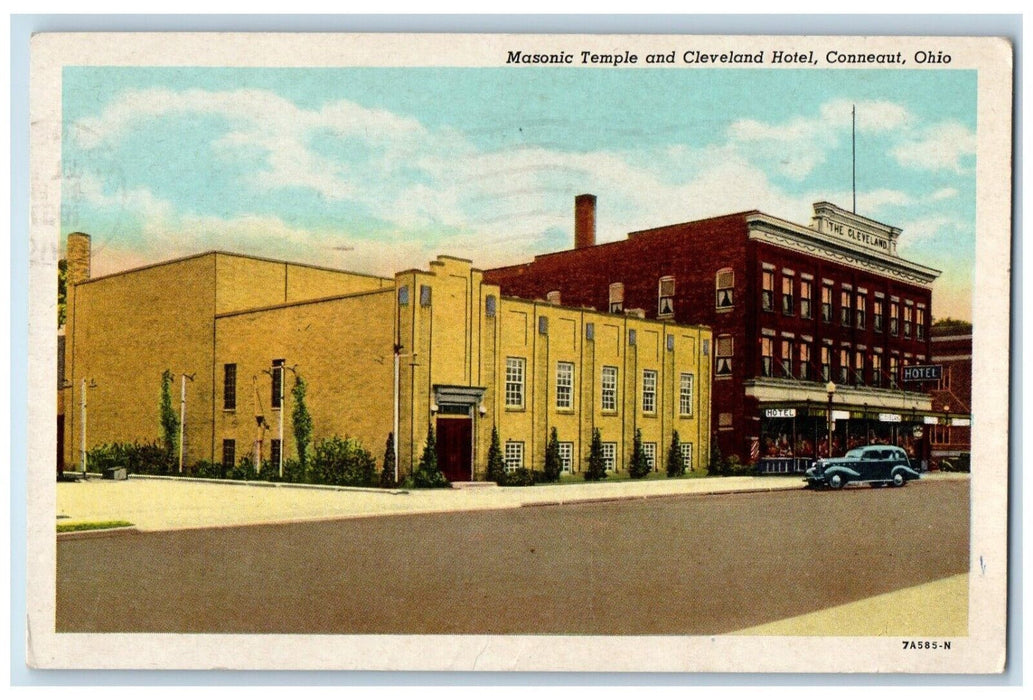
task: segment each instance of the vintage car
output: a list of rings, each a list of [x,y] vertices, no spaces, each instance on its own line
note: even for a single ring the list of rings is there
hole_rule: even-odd
[[[849,450],[843,458],[823,458],[816,461],[806,472],[805,482],[811,487],[825,485],[837,490],[850,483],[866,483],[875,486],[890,484],[902,487],[908,480],[919,479],[920,475],[912,466],[904,450],[898,447],[886,445],[870,445]]]

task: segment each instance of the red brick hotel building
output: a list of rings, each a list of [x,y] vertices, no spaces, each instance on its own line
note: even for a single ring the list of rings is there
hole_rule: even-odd
[[[902,383],[900,367],[930,362],[931,285],[940,272],[897,255],[899,229],[855,214],[827,202],[816,202],[811,225],[800,225],[755,210],[630,233],[625,240],[595,245],[596,197],[580,194],[575,201],[575,249],[537,256],[532,262],[486,271],[484,281],[500,285],[503,294],[712,327],[715,347],[703,349],[712,356],[714,441],[724,456],[737,455],[742,461],[761,461],[765,471],[798,471],[815,456],[829,453],[830,412],[833,455],[859,443],[888,442],[902,445],[916,458],[929,459],[930,428],[938,414],[928,395],[931,383]]]

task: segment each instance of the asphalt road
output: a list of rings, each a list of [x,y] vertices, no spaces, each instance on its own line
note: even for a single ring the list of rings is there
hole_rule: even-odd
[[[722,634],[963,573],[968,569],[969,493],[966,481],[916,482],[904,488],[849,488],[838,492],[801,490],[766,493],[694,496],[487,511],[379,517],[326,522],[146,533],[58,541],[57,553],[57,628],[59,632],[125,632],[467,634]]]

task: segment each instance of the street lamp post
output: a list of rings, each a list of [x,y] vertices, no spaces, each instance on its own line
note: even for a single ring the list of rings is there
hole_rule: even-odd
[[[194,374],[187,374],[183,373],[181,384],[181,406],[180,419],[179,442],[179,460],[178,469],[179,473],[183,473],[183,452],[185,425],[186,389],[186,380],[194,381]]]
[[[827,424],[828,430],[828,458],[832,457],[833,423],[833,396],[837,387],[832,381],[829,381],[826,386],[828,403],[827,414],[828,420]]]

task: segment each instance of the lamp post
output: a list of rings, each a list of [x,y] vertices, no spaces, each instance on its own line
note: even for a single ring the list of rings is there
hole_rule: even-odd
[[[87,476],[87,399],[87,388],[96,388],[97,385],[93,379],[89,379],[89,384],[87,384],[87,379],[83,378],[81,382],[81,403],[80,407],[81,413],[81,466],[83,479],[86,480]]]
[[[288,370],[297,376],[295,369],[297,365],[288,368],[285,364],[275,365],[269,370],[262,370],[274,380],[279,379],[279,397],[278,444],[279,444],[278,465],[278,473],[281,480],[283,476],[284,430],[284,414],[286,409],[284,391],[284,376],[283,371]]]
[[[949,431],[950,419],[949,415],[950,407],[949,403],[943,406],[944,416],[944,430],[942,434],[944,444],[948,446],[950,442]]]
[[[828,430],[828,457],[832,458],[833,421],[833,396],[837,388],[834,382],[829,381],[826,386],[828,405],[827,414],[828,420],[827,424]]]
[[[179,442],[179,460],[178,469],[179,473],[183,473],[183,452],[185,425],[186,389],[186,380],[194,381],[194,374],[187,374],[183,373],[181,376],[181,406],[180,419]]]

